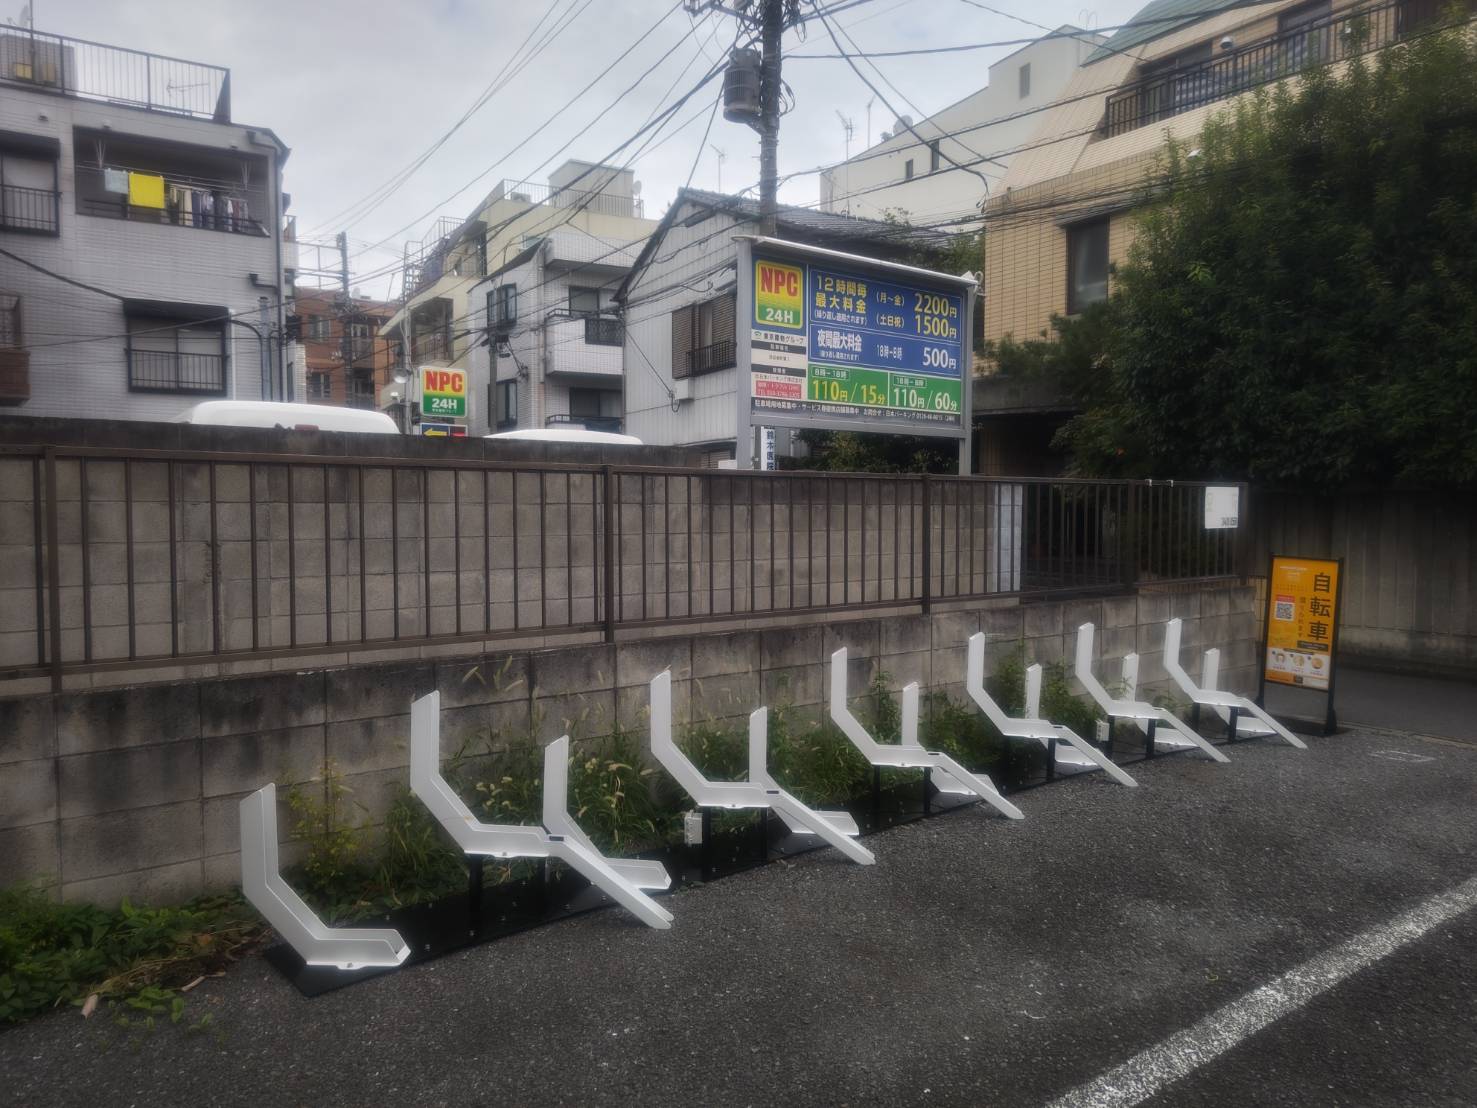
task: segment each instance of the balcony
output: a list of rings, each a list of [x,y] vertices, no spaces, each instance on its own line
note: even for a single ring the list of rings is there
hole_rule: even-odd
[[[229,69],[62,36],[9,27],[0,36],[0,85],[28,87],[50,93],[180,116],[230,122],[230,76]]]
[[[348,375],[346,403],[348,407],[373,410],[377,408],[374,382],[372,374],[359,372],[352,372]]]
[[[585,344],[592,345],[622,347],[624,342],[624,328],[621,320],[608,317],[588,317],[584,320]]]
[[[196,394],[221,394],[225,393],[224,356],[211,354],[131,349],[127,352],[130,390],[142,392],[162,392]]]
[[[268,230],[252,213],[265,211],[265,197],[259,192],[251,196],[221,188],[218,183],[196,184],[191,178],[177,177],[165,169],[151,171],[165,179],[166,202],[164,207],[144,207],[131,204],[127,194],[107,191],[104,168],[78,165],[75,170],[77,211],[83,215],[267,238]]]
[[[615,324],[615,331],[619,331],[619,321],[600,317],[553,318],[547,326],[548,371],[550,375],[565,375],[616,380],[622,376],[624,365],[623,332],[619,342],[591,342],[591,338],[608,339],[616,337],[610,325]]]
[[[40,234],[55,235],[59,234],[59,205],[60,193],[54,190],[3,184],[0,188],[0,229]]]
[[[1424,29],[1437,19],[1433,0],[1408,0],[1339,12],[1321,20],[1291,28],[1227,52],[1206,62],[1146,78],[1109,95],[1099,135],[1107,139],[1295,75],[1306,68],[1339,62],[1386,47],[1418,27]]]
[[[621,433],[623,428],[622,418],[614,416],[585,416],[561,414],[546,417],[546,428],[563,429],[581,429],[600,432]]]
[[[454,359],[453,343],[449,335],[434,333],[413,334],[411,345],[411,354],[414,364],[439,364],[448,363]]]
[[[681,353],[675,360],[681,364],[674,366],[678,378],[696,376],[734,366],[736,362],[736,347],[733,340],[724,340]]]

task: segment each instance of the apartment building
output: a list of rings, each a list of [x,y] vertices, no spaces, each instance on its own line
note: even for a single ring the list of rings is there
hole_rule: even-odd
[[[1355,4],[1342,0],[1277,0],[1263,5],[1228,7],[1222,0],[1152,0],[1131,22],[1087,57],[1054,106],[1039,114],[1039,125],[986,206],[984,338],[1033,339],[1048,333],[1053,315],[1073,316],[1110,295],[1117,265],[1127,258],[1136,229],[1135,213],[1168,139],[1191,146],[1208,119],[1241,97],[1319,65],[1343,65],[1356,55],[1383,49],[1433,25],[1445,9],[1437,0],[1379,0]],[[976,378],[973,396],[980,473],[1050,474],[1061,464],[1048,446],[1055,431],[1072,413],[1072,403],[1047,382],[1015,380],[999,374]]]
[[[536,240],[472,288],[471,326],[480,337],[464,361],[474,381],[487,381],[484,394],[469,415],[469,434],[535,428],[569,428],[620,432],[623,426],[623,330],[613,296],[646,241],[617,242],[574,228],[560,228]]]
[[[458,223],[443,218],[426,240],[406,247],[404,279],[407,294],[401,308],[388,322],[383,331],[394,344],[408,336],[410,365],[462,366],[472,374],[471,396],[484,395],[491,381],[492,359],[467,360],[486,339],[486,332],[477,322],[486,305],[472,291],[492,273],[503,273],[535,243],[565,228],[606,244],[602,249],[620,254],[626,244],[646,238],[657,224],[644,218],[639,185],[631,170],[570,159],[550,174],[547,184],[506,180],[499,183],[468,218]]]
[[[907,117],[894,123],[877,144],[821,173],[820,202],[823,211],[874,219],[895,215],[919,224],[977,215],[988,194],[1002,179],[1017,151],[1037,128],[1039,110],[1059,98],[1080,65],[1106,38],[1067,24],[989,65],[985,87],[915,124]]]
[[[397,309],[393,304],[326,290],[299,291],[287,320],[288,338],[302,346],[303,400],[316,403],[373,409],[380,408],[380,393],[390,385],[393,370],[400,357],[380,331]]]
[[[757,235],[760,222],[757,200],[689,188],[681,190],[615,295],[625,322],[625,430],[648,444],[697,447],[713,466],[734,458],[738,427],[738,387],[749,379],[736,366],[737,235]],[[782,204],[777,217],[778,238],[883,260],[925,265],[930,255],[948,249],[948,235]],[[776,451],[791,456],[798,449],[789,430],[777,430]]]
[[[1220,0],[1153,0],[1107,43],[1089,55],[1055,107],[1043,113],[1029,149],[1019,153],[987,207],[985,258],[985,338],[1034,338],[1046,330],[1053,314],[1071,315],[1110,295],[1115,265],[1125,259],[1134,236],[1134,207],[1142,201],[1142,188],[1168,138],[1191,144],[1208,118],[1239,97],[1318,65],[1343,64],[1356,55],[1380,50],[1432,25],[1446,9],[1438,0],[1380,0],[1353,4],[1342,0],[1290,0],[1230,9]]]
[[[283,233],[286,202],[280,183],[288,149],[270,129],[232,122],[228,69],[17,28],[0,31],[0,285],[0,411],[56,417],[168,420],[203,398],[289,398],[292,388],[280,352],[295,257]]]

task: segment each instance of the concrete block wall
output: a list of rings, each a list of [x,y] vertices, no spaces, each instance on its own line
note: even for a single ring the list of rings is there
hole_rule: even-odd
[[[707,633],[686,633],[618,642],[272,673],[0,699],[0,884],[27,879],[49,882],[67,899],[111,903],[126,895],[137,901],[169,901],[234,883],[239,872],[237,809],[243,795],[271,781],[323,790],[323,772],[331,766],[366,819],[379,817],[408,778],[409,703],[434,689],[442,694],[442,751],[499,749],[530,736],[543,744],[564,733],[588,741],[622,727],[644,746],[649,721],[647,682],[664,667],[672,670],[674,713],[678,727],[704,722],[740,726],[753,707],[786,704],[802,717],[821,718],[830,693],[829,654],[842,645],[850,652],[849,693],[858,702],[879,673],[894,692],[912,680],[963,701],[966,638],[978,630],[989,636],[991,665],[1020,646],[1028,662],[1071,658],[1080,622],[1095,622],[1101,676],[1115,678],[1118,655],[1137,649],[1146,694],[1163,687],[1162,623],[1173,614],[1185,619],[1185,668],[1198,675],[1203,646],[1219,645],[1225,686],[1248,691],[1255,683],[1255,623],[1249,586],[1151,592],[1095,600],[1021,605],[1006,600],[941,611]],[[284,841],[290,833],[289,813],[278,814]]]

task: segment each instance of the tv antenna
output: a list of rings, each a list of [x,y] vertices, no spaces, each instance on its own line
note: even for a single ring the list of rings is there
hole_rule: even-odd
[[[854,125],[853,121],[845,116],[838,110],[834,113],[840,121],[843,127],[846,156],[847,161],[850,157],[850,146],[854,131]]]
[[[711,143],[710,147],[714,152],[717,159],[717,190],[721,195],[722,191],[722,165],[726,158],[726,152],[722,149]]]

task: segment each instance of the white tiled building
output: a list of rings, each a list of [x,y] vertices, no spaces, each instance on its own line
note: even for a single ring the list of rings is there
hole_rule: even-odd
[[[621,241],[567,226],[534,241],[472,288],[469,298],[470,326],[475,340],[465,360],[473,383],[488,382],[485,396],[475,396],[468,422],[470,435],[507,430],[569,427],[618,432],[623,426],[623,331],[612,296],[642,247],[642,240]]]
[[[1039,109],[1059,99],[1078,68],[1105,38],[1067,25],[990,65],[987,86],[911,126],[922,141],[898,121],[879,143],[821,174],[820,201],[823,211],[879,220],[892,213],[917,225],[976,215],[985,198],[986,180],[993,191],[1018,149],[1027,144],[1041,119]],[[958,169],[949,159],[970,168]]]
[[[292,387],[280,353],[296,245],[285,240],[281,172],[288,150],[271,131],[231,120],[229,72],[221,68],[10,28],[0,30],[0,249],[0,413],[58,417],[169,420],[203,398],[286,398]]]

